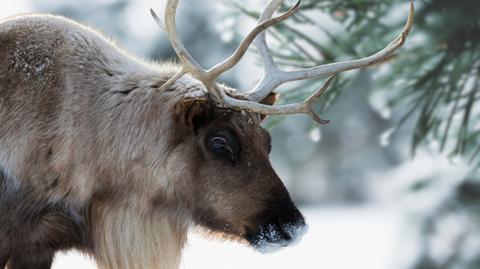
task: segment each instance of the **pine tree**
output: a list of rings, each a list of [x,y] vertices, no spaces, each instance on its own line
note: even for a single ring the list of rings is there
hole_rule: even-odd
[[[391,61],[387,71],[382,68],[376,70],[374,76],[378,78],[371,92],[388,91],[386,103],[390,108],[402,111],[407,108],[397,123],[399,128],[407,119],[415,118],[416,122],[412,135],[412,153],[420,146],[437,141],[439,151],[448,153],[452,158],[462,156],[468,162],[476,166],[480,165],[480,109],[474,105],[480,100],[479,82],[480,58],[480,2],[468,0],[451,1],[447,0],[423,0],[416,3],[415,25],[407,44]],[[278,63],[287,67],[309,67],[342,59],[353,59],[368,55],[380,49],[400,31],[404,23],[404,16],[399,16],[407,13],[408,1],[400,0],[368,1],[364,0],[330,1],[304,0],[301,9],[295,16],[292,23],[283,23],[270,30],[269,35],[271,39],[273,53]],[[319,109],[327,109],[354,75],[345,73],[331,89],[328,96],[319,104]],[[262,10],[251,10],[245,7],[240,0],[227,0],[228,5],[235,8],[237,15],[242,13],[256,19]],[[324,26],[319,20],[315,20],[310,14],[329,14],[332,21],[343,28],[338,34]],[[323,33],[323,37],[307,35],[301,29],[312,27]],[[283,102],[301,98],[295,90],[283,95]],[[318,87],[319,82],[311,81],[301,85],[308,92]],[[289,1],[285,1],[280,10],[286,10],[293,4]]]

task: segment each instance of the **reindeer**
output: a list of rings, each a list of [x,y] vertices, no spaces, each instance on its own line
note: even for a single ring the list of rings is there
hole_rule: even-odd
[[[365,58],[288,72],[280,70],[269,53],[264,30],[293,15],[300,8],[300,1],[283,15],[272,17],[282,0],[271,0],[260,17],[259,23],[245,38],[234,53],[224,61],[209,69],[204,69],[186,49],[176,31],[175,18],[178,0],[168,0],[163,23],[152,10],[153,17],[166,32],[181,63],[149,63],[133,57],[94,30],[63,17],[48,15],[28,15],[14,17],[0,21],[0,268],[50,268],[55,251],[77,249],[93,256],[100,268],[178,268],[189,228],[201,226],[215,237],[245,242],[261,252],[287,246],[298,240],[305,231],[305,221],[269,162],[270,135],[260,126],[265,115],[304,113],[320,124],[328,123],[313,111],[313,105],[327,89],[334,75],[343,71],[367,67],[386,60],[404,43],[413,23],[413,4],[404,30],[393,42],[377,53]],[[265,64],[265,74],[253,90],[244,93],[217,82],[218,76],[236,65],[253,42]],[[329,76],[324,85],[302,103],[275,106],[273,90],[285,82]]]

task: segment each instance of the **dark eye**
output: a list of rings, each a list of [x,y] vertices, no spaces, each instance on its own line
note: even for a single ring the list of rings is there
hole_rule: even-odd
[[[221,130],[213,132],[209,137],[208,140],[208,146],[211,152],[218,157],[234,162],[238,159],[239,149],[239,143],[237,138],[233,134],[233,133],[227,130]]]
[[[226,145],[227,143],[226,139],[222,137],[216,136],[211,139],[210,144],[212,151],[219,152],[220,152],[226,149]]]

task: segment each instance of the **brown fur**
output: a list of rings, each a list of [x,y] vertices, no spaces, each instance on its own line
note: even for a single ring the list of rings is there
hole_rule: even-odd
[[[96,32],[64,18],[45,15],[32,15],[11,18],[0,23],[0,269],[9,261],[9,268],[49,268],[54,253],[58,250],[76,248],[92,254],[101,268],[177,268],[188,228],[193,225],[199,225],[232,238],[255,241],[260,230],[273,218],[276,223],[303,224],[303,219],[291,202],[287,191],[273,170],[268,159],[270,140],[268,133],[260,127],[260,117],[255,114],[219,108],[206,96],[200,99],[188,97],[193,93],[204,89],[203,84],[184,76],[167,91],[159,92],[158,88],[179,69],[173,64],[149,64],[133,58]],[[239,159],[232,163],[213,155],[205,142],[212,131],[226,128],[236,135],[240,144]]]

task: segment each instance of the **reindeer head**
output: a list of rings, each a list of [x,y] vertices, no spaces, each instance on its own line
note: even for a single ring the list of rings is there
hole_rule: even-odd
[[[261,127],[261,118],[259,114],[246,111],[242,111],[221,107],[209,97],[204,87],[200,83],[192,87],[176,102],[174,128],[181,137],[175,145],[175,149],[167,159],[175,160],[167,167],[175,194],[186,206],[195,223],[207,228],[208,234],[214,234],[223,238],[246,240],[256,248],[262,251],[280,246],[285,246],[299,238],[305,229],[305,223],[301,214],[295,206],[282,182],[271,166],[269,159],[271,141],[269,133]],[[177,81],[173,86],[174,91],[181,91],[186,87]],[[190,80],[186,83],[192,84],[193,79],[185,77],[179,81]],[[223,91],[230,91],[224,86],[220,86]],[[230,93],[238,98],[242,98],[238,94]]]
[[[324,65],[303,70],[283,71],[276,66],[268,51],[265,34],[265,29],[293,15],[300,6],[300,1],[285,13],[275,18],[271,18],[282,0],[271,0],[260,18],[260,22],[247,36],[232,55],[224,61],[207,70],[203,68],[190,54],[184,46],[176,31],[175,16],[178,0],[169,0],[166,7],[164,24],[152,10],[152,15],[157,22],[166,32],[181,63],[180,70],[161,86],[160,90],[185,90],[185,80],[192,90],[186,92],[176,106],[175,110],[177,130],[182,130],[182,136],[172,159],[176,161],[170,168],[178,179],[175,184],[179,187],[179,195],[188,206],[195,222],[213,231],[245,240],[258,249],[263,251],[268,246],[285,246],[298,239],[305,229],[305,220],[292,202],[286,189],[269,163],[270,135],[260,126],[263,115],[304,113],[309,115],[316,123],[323,124],[328,122],[317,115],[312,108],[313,104],[327,89],[336,73],[348,70],[366,67],[382,61],[389,57],[404,43],[413,22],[413,6],[412,2],[407,23],[402,33],[384,49],[371,56],[361,59]],[[244,94],[215,82],[219,75],[233,67],[242,57],[254,40],[257,48],[265,64],[265,75],[253,90]],[[271,100],[273,89],[286,82],[313,78],[329,76],[323,86],[303,102],[285,105],[275,106]]]

